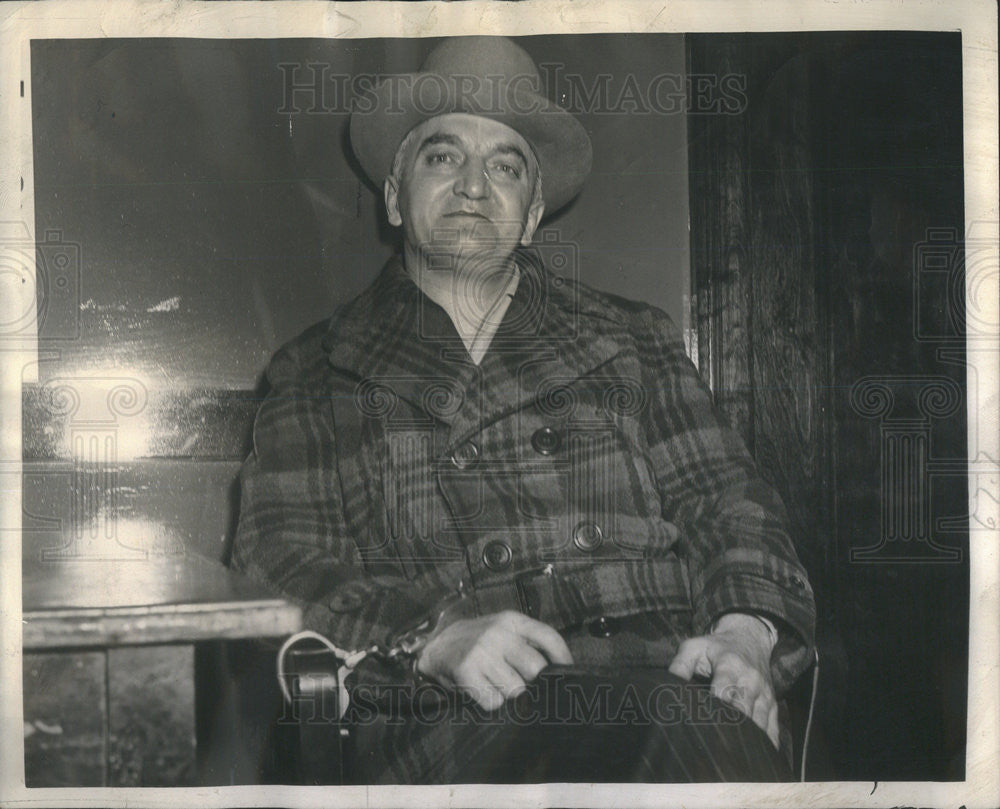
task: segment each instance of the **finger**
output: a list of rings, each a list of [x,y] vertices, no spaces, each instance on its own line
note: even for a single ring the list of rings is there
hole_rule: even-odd
[[[711,693],[725,702],[734,706],[747,716],[752,718],[753,702],[746,686],[728,668],[716,667],[711,682]]]
[[[480,670],[471,671],[464,668],[461,673],[456,676],[455,683],[459,689],[470,697],[479,705],[487,711],[497,710],[504,702],[504,696],[494,683]]]
[[[769,730],[769,724],[772,711],[773,702],[768,695],[763,693],[758,696],[754,702],[751,716],[753,720],[760,728],[766,732]]]
[[[505,653],[504,659],[526,683],[533,681],[548,664],[547,660],[535,647],[523,642],[510,647]]]
[[[550,663],[568,665],[573,663],[572,655],[562,636],[552,627],[546,624],[519,613],[515,613],[514,626],[515,631],[544,654]]]
[[[738,683],[744,690],[747,696],[747,701],[750,708],[749,715],[757,725],[766,731],[771,707],[774,701],[772,691],[768,684],[756,669],[749,666],[743,666],[737,679]]]
[[[778,707],[776,702],[772,702],[772,706],[769,714],[767,728],[767,734],[776,748],[780,749],[780,734],[778,716]]]
[[[706,642],[699,638],[685,640],[680,646],[669,668],[671,673],[685,680],[690,680],[693,674],[697,673],[701,676],[709,676],[711,669],[710,663],[705,655]]]
[[[730,690],[733,702],[738,705],[749,716],[757,722],[758,718],[754,713],[757,709],[756,701],[762,697],[765,701],[765,712],[758,722],[762,727],[766,724],[766,713],[769,709],[773,696],[769,683],[756,668],[751,665],[740,655],[726,651],[719,654],[713,662],[713,684],[718,683],[720,688],[732,686]]]
[[[416,670],[418,674],[436,681],[440,684],[447,688],[453,688],[457,687],[456,681],[446,673],[439,671],[435,671],[428,667],[427,659],[425,654],[421,652],[416,661]]]
[[[515,669],[503,660],[494,660],[484,666],[483,673],[490,684],[501,696],[503,701],[516,697],[527,689],[524,680]]]

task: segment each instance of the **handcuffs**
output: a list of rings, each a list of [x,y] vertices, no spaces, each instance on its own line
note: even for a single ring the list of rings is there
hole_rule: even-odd
[[[336,674],[338,693],[339,718],[343,718],[348,709],[349,695],[345,680],[364,659],[372,657],[382,662],[399,666],[408,666],[415,678],[424,679],[416,667],[419,655],[435,631],[466,615],[473,602],[460,583],[456,590],[442,598],[434,607],[417,622],[391,634],[384,642],[376,642],[367,648],[351,651],[342,649],[320,633],[310,630],[304,630],[290,636],[282,645],[277,654],[276,664],[278,683],[285,700],[291,705],[293,699],[285,669],[285,658],[290,649],[300,641],[308,639],[315,640],[328,648],[341,663]]]

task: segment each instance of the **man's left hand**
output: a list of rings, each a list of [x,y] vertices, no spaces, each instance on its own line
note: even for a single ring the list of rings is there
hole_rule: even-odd
[[[766,732],[775,747],[779,747],[778,710],[770,673],[770,658],[774,643],[766,625],[753,616],[740,613],[730,613],[722,617],[716,624],[713,633],[688,639],[681,644],[669,668],[671,673],[688,681],[694,674],[711,679],[711,690],[714,695],[738,708]]]

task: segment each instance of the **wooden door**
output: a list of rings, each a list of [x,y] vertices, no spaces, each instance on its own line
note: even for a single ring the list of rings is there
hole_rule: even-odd
[[[689,87],[727,86],[740,104],[689,109],[693,292],[697,363],[717,399],[786,503],[792,530],[816,591],[821,661],[816,723],[808,776],[846,780],[924,780],[964,778],[968,636],[968,536],[965,403],[961,63],[958,33],[829,33],[689,36]],[[789,698],[794,711],[808,704],[808,676]]]

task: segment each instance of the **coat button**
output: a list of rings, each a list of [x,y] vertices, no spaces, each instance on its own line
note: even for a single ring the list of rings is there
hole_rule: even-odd
[[[614,635],[619,631],[620,625],[618,620],[614,618],[602,616],[591,623],[588,628],[591,635],[595,637],[604,638],[608,638]]]
[[[474,465],[479,456],[479,449],[475,443],[471,441],[467,441],[455,449],[451,455],[450,460],[455,467],[460,470],[465,470]]]
[[[531,438],[531,444],[533,449],[538,453],[545,456],[551,455],[558,451],[561,445],[561,438],[558,432],[550,427],[546,426],[535,431]]]
[[[493,540],[484,547],[482,554],[483,561],[487,568],[497,571],[505,569],[510,565],[512,558],[512,551],[509,545],[504,542],[497,540]]]
[[[581,522],[575,528],[573,534],[573,543],[580,550],[584,552],[590,552],[596,550],[601,544],[603,540],[603,532],[598,524],[587,522]]]

